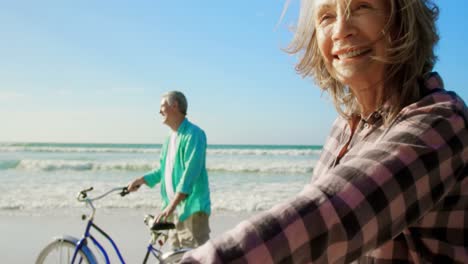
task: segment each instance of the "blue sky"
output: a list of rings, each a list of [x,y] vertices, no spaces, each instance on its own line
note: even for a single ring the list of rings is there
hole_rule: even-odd
[[[247,0],[225,1],[206,0],[190,1],[102,1],[90,0],[68,1],[59,0],[25,1],[2,1],[0,12],[0,59],[0,141],[57,142],[161,143],[168,133],[168,128],[161,124],[158,113],[161,94],[169,90],[182,90],[189,99],[189,119],[200,125],[207,132],[209,144],[322,144],[336,115],[330,100],[315,87],[311,79],[303,79],[294,72],[295,58],[280,50],[288,45],[291,35],[287,27],[294,24],[297,13],[297,0],[293,4],[283,21],[277,26],[285,0]],[[435,68],[443,77],[448,88],[468,99],[466,64],[468,57],[466,46],[468,42],[466,13],[468,1],[445,0],[438,1],[441,12],[438,22],[441,40],[437,48],[439,60]]]

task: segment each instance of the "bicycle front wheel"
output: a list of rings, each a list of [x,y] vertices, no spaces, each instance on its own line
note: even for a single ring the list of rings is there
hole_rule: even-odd
[[[67,264],[71,263],[76,247],[76,242],[74,241],[62,238],[59,238],[54,241],[45,247],[40,253],[36,261],[36,264],[45,264],[52,263]],[[94,257],[89,254],[91,254],[87,247],[79,249],[74,263],[87,264],[95,264]]]

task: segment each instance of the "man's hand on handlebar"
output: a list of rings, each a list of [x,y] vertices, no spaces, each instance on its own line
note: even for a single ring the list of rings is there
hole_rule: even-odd
[[[138,190],[139,189],[141,185],[146,184],[146,183],[143,177],[139,177],[141,178],[138,178],[129,183],[128,187],[127,188],[129,192],[133,192]]]

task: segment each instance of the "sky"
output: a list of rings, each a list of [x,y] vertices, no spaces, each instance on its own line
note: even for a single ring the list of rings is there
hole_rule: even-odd
[[[295,24],[298,11],[298,0],[294,0],[284,18],[280,21],[285,0],[245,0],[225,1],[213,0],[179,1],[68,0],[14,1],[0,0],[0,142],[162,143],[170,130],[161,123],[159,114],[160,96],[167,91],[176,90],[184,92],[189,102],[188,119],[205,129],[209,144],[253,144],[322,145],[337,114],[329,98],[316,87],[312,79],[302,78],[293,70],[297,58],[284,52],[292,36],[290,27]],[[468,1],[445,0],[436,1],[440,8],[438,24],[441,39],[436,49],[439,59],[434,69],[443,77],[447,89],[457,92],[464,100],[468,100],[468,91],[464,86],[468,81],[467,67],[468,21],[466,17]]]

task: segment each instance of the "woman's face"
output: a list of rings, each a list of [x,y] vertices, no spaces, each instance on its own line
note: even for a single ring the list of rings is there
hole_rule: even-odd
[[[344,84],[353,88],[367,88],[374,85],[383,80],[384,74],[384,63],[377,61],[372,57],[385,58],[387,45],[384,31],[389,15],[389,5],[388,0],[350,0],[349,9],[347,0],[314,0],[314,19],[316,27],[316,39],[320,51],[326,66],[331,75]]]

